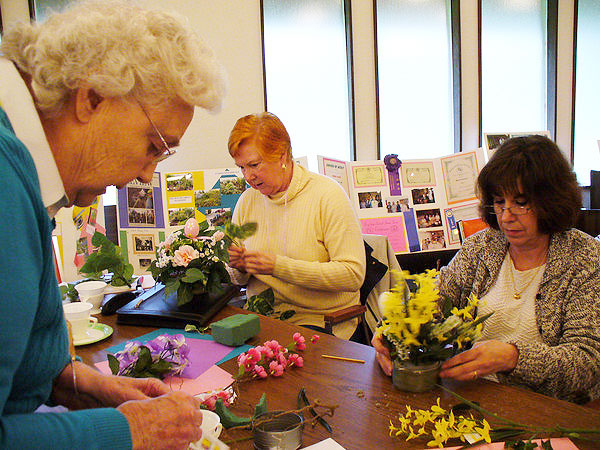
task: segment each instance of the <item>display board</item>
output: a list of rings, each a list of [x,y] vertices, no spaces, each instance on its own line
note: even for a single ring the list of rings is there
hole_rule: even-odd
[[[248,186],[241,174],[240,170],[235,168],[175,171],[162,173],[155,172],[151,183],[144,183],[134,180],[118,191],[117,199],[119,238],[120,246],[138,275],[145,272],[155,257],[156,245],[173,232],[183,227],[189,218],[194,217],[200,222],[206,220],[210,226],[221,226],[229,222],[236,204],[240,196]]]
[[[440,250],[459,247],[461,242],[456,221],[478,217],[478,202],[475,190],[476,178],[485,162],[483,149],[468,152],[462,152],[439,158],[418,160],[402,160],[396,155],[389,155],[382,161],[361,161],[349,162],[319,157],[319,172],[337,180],[346,191],[356,211],[364,234],[386,235],[396,253],[404,253]]]

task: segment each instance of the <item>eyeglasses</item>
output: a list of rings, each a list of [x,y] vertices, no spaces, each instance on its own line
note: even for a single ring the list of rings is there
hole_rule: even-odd
[[[486,208],[489,212],[498,216],[502,216],[505,210],[507,210],[513,215],[518,216],[527,214],[532,208],[526,206],[522,206],[516,205],[508,207],[503,207],[499,205],[494,205],[490,206],[486,206]]]
[[[146,116],[149,122],[158,136],[162,144],[163,144],[164,150],[160,155],[156,157],[154,161],[158,163],[159,162],[163,161],[176,153],[176,149],[170,148],[163,136],[158,129],[150,117],[143,105],[136,99],[141,109]]]

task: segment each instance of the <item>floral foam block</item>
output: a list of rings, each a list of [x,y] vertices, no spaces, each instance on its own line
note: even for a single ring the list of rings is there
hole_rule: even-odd
[[[249,339],[257,335],[260,331],[260,321],[258,316],[254,314],[236,314],[211,324],[211,333],[214,340],[219,343],[230,346],[238,346],[243,344]]]

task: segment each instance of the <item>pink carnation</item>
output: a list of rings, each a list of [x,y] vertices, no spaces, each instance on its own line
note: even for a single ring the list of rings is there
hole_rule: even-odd
[[[281,365],[276,362],[278,361],[272,361],[269,365],[270,372],[273,376],[277,377],[282,375],[284,371],[284,367]]]
[[[303,367],[303,359],[300,355],[296,354],[292,354],[289,356],[289,360],[290,366],[292,366]]]
[[[187,245],[183,245],[178,249],[174,252],[173,263],[174,266],[180,266],[187,267],[190,262],[195,259],[199,257],[199,252],[191,246]]]
[[[258,377],[262,378],[266,378],[268,375],[264,368],[264,367],[258,365],[254,367],[254,372]]]

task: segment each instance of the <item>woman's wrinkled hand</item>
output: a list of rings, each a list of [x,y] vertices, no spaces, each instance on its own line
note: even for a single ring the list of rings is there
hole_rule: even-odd
[[[229,266],[234,268],[242,272],[246,272],[245,261],[245,255],[246,249],[242,247],[235,246],[231,245],[228,250],[229,256]]]
[[[472,380],[491,374],[499,372],[507,372],[513,370],[517,365],[519,354],[517,346],[495,340],[488,340],[475,344],[472,349],[463,352],[445,361],[442,365],[442,369],[440,373],[440,377],[445,378],[451,378],[463,381]]]
[[[171,391],[169,386],[155,378],[141,378],[141,379],[102,374],[96,369],[81,362],[76,362],[66,366],[55,381],[53,392],[53,399],[56,403],[74,410],[79,409],[102,407],[114,407],[130,400],[141,400],[160,396]],[[76,380],[77,386],[77,395],[73,384]],[[75,369],[75,378],[72,376]]]
[[[187,449],[190,443],[200,440],[202,434],[200,426],[202,422],[202,415],[200,411],[200,401],[194,397],[182,391],[177,391],[152,399],[125,402],[117,408],[127,419],[131,431],[133,450],[146,449]]]
[[[246,272],[253,274],[257,274],[272,275],[274,270],[276,259],[275,255],[267,253],[256,251],[250,251],[246,250],[244,257],[245,265]]]
[[[375,334],[372,339],[371,343],[376,351],[376,358],[379,364],[386,375],[391,376],[393,367],[389,350],[385,345],[380,334]]]

